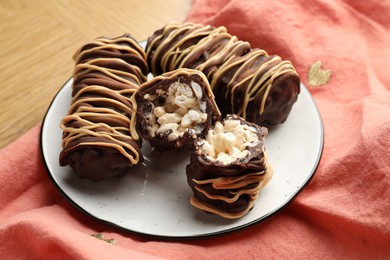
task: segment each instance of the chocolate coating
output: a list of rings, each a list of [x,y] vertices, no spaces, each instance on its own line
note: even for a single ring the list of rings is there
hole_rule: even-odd
[[[252,209],[259,193],[260,189],[266,185],[272,176],[272,170],[267,161],[264,145],[264,138],[267,133],[267,129],[247,121],[235,115],[229,115],[221,122],[223,123],[227,120],[238,120],[241,125],[246,125],[256,129],[256,133],[259,143],[255,146],[247,146],[245,150],[248,150],[247,156],[240,158],[228,163],[224,163],[220,161],[210,158],[202,149],[203,144],[201,137],[196,141],[194,149],[191,154],[190,161],[186,168],[187,180],[193,192],[193,196],[191,200],[191,204],[199,209],[219,215],[225,218],[238,218],[243,216]]]
[[[219,107],[223,116],[230,114],[236,114],[251,122],[266,126],[284,123],[300,91],[300,78],[290,61],[284,60],[275,55],[270,56],[263,50],[253,49],[248,42],[239,41],[236,37],[229,34],[225,27],[215,27],[189,23],[182,24],[174,22],[167,25],[153,34],[148,40],[146,48],[147,60],[151,72],[155,75],[180,68],[188,68],[200,70],[207,76]]]
[[[75,64],[72,88],[72,102],[67,116],[62,119],[61,126],[63,132],[62,143],[63,149],[60,154],[59,161],[61,166],[69,165],[79,177],[95,181],[100,181],[106,178],[125,174],[132,166],[141,162],[143,158],[140,149],[141,141],[131,134],[130,128],[132,115],[134,110],[130,98],[142,83],[146,81],[146,76],[148,72],[145,53],[135,40],[130,35],[126,34],[112,39],[102,37],[84,45],[74,54]]]
[[[158,76],[142,85],[134,95],[133,101],[137,108],[137,114],[136,123],[139,134],[145,139],[158,151],[164,152],[169,151],[182,150],[191,148],[195,139],[203,134],[212,124],[216,120],[220,119],[220,113],[214,101],[214,97],[206,78],[201,72],[189,69],[178,69]],[[182,105],[177,105],[169,102],[178,92],[173,93],[172,86],[180,88],[186,88],[188,97],[187,103],[195,102],[194,107],[190,108],[185,106],[184,94],[180,94],[178,98]],[[203,114],[203,120],[200,122],[193,122],[188,126],[184,126],[184,119],[192,110],[197,115]],[[169,118],[174,118],[175,122],[165,122],[161,121],[163,116],[169,116]],[[171,123],[174,128],[159,132],[160,129]],[[156,108],[163,112],[162,116],[157,117]],[[166,93],[171,93],[172,98]],[[187,112],[176,112],[183,110]]]
[[[64,157],[61,162],[63,166],[68,165],[73,168],[75,174],[81,178],[85,178],[94,181],[99,181],[111,177],[119,177],[125,174],[130,170],[132,165],[129,163],[129,159],[119,153],[117,149],[103,146],[89,145],[77,146],[83,142],[95,142],[100,141],[106,143],[110,142],[102,138],[100,140],[97,138],[86,137],[80,139],[77,144],[63,151]],[[137,153],[141,153],[138,143],[131,140],[126,140],[136,149]]]

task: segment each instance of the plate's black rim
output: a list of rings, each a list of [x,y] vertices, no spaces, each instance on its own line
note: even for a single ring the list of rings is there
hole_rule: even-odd
[[[275,215],[290,204],[310,182],[313,178],[317,170],[322,156],[324,144],[324,130],[322,118],[314,99],[306,86],[301,83],[301,91],[306,91],[318,117],[320,128],[320,136],[321,140],[319,149],[315,163],[309,175],[302,185],[290,197],[286,202],[276,209],[262,216],[255,220],[239,226],[220,231],[189,236],[153,235],[155,234],[145,233],[125,228],[114,223],[100,218],[85,210],[68,196],[64,190],[58,184],[50,171],[45,157],[45,153],[43,149],[43,134],[46,123],[47,116],[54,102],[59,94],[72,79],[71,77],[58,91],[52,100],[47,110],[43,119],[40,131],[40,151],[47,174],[57,189],[68,202],[78,210],[90,217],[104,224],[125,232],[132,235],[138,235],[149,239],[168,240],[192,240],[215,237],[228,234],[230,233],[248,228],[256,224],[261,223],[267,220],[271,217]]]

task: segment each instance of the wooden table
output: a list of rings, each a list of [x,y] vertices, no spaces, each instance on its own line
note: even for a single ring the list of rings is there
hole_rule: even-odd
[[[0,94],[0,148],[11,142],[41,121],[53,97],[66,81],[70,78],[74,64],[72,58],[73,53],[85,42],[100,36],[116,37],[126,32],[131,34],[139,41],[144,40],[156,30],[171,21],[183,21],[190,7],[190,0],[146,0],[142,1],[134,0],[67,0],[0,0],[0,77],[1,81]]]

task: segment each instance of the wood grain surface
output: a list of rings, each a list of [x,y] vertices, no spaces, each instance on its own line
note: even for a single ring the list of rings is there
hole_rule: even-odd
[[[139,41],[144,40],[155,31],[171,21],[183,21],[191,4],[190,0],[142,0],[115,0],[111,1],[103,0],[0,0],[0,106],[0,148],[8,144],[37,124],[41,122],[50,103],[57,92],[71,76],[74,64],[71,56],[83,43],[100,36],[115,37],[129,32]]]

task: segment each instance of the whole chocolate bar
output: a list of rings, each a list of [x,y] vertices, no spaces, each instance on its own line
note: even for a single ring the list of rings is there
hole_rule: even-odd
[[[268,182],[272,176],[272,168],[268,163],[264,143],[264,139],[268,129],[246,121],[242,118],[235,115],[229,115],[221,122],[216,122],[214,126],[208,132],[205,138],[198,138],[191,156],[189,165],[186,168],[187,180],[194,194],[190,201],[193,206],[207,212],[215,214],[225,218],[232,219],[240,218],[249,212],[253,208],[261,190]]]
[[[137,112],[136,119],[136,127],[140,135],[149,142],[157,151],[171,151],[187,149],[192,147],[194,140],[208,130],[214,121],[220,119],[220,113],[214,101],[214,97],[206,77],[204,76],[202,72],[190,69],[179,69],[158,76],[143,84],[133,96],[133,102]]]
[[[147,80],[146,76],[148,72],[145,53],[135,40],[130,35],[126,34],[112,39],[102,37],[86,44],[75,53],[74,58],[76,63],[73,74],[72,95],[72,102],[67,115],[62,119],[61,126],[63,131],[62,144],[63,149],[60,154],[59,159],[61,166],[69,165],[79,177],[86,178],[93,181],[99,181],[108,177],[124,175],[134,165],[138,164],[143,159],[140,149],[141,143],[131,135],[130,128],[133,109],[130,99],[139,86]]]
[[[277,55],[269,56],[264,50],[252,49],[248,42],[240,41],[236,37],[229,34],[224,26],[214,27],[191,23],[182,24],[173,22],[158,30],[148,39],[146,48],[147,60],[151,72],[155,75],[180,68],[188,68],[200,70],[207,76],[218,105],[223,116],[231,113],[236,114],[251,122],[265,126],[283,123],[287,118],[300,91],[300,78],[290,61],[282,59]]]

